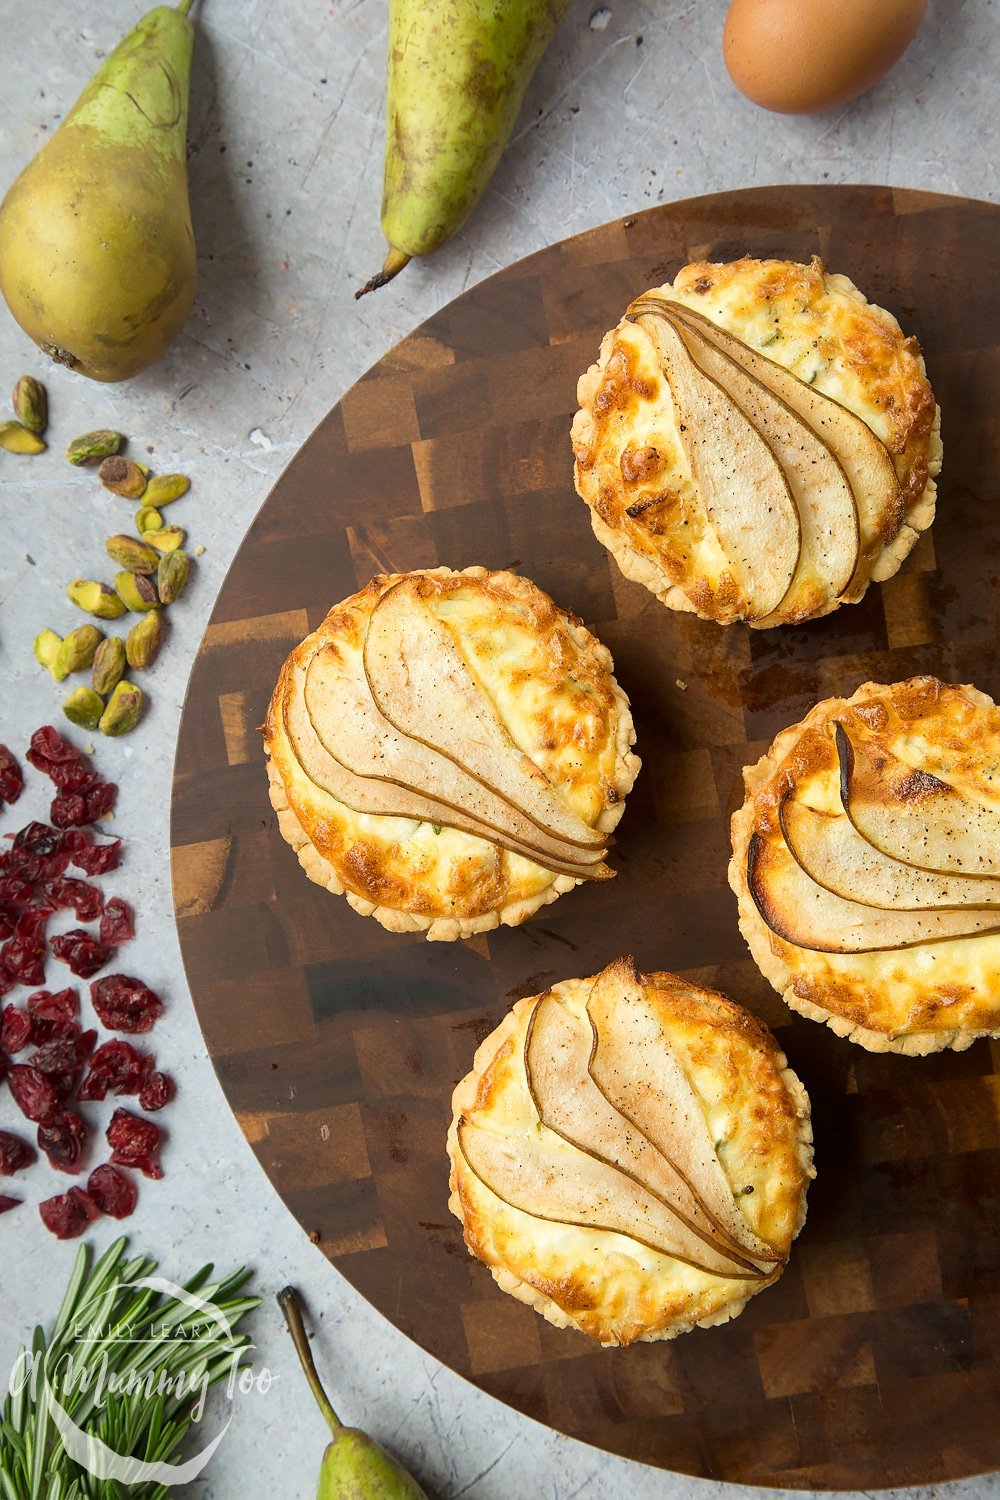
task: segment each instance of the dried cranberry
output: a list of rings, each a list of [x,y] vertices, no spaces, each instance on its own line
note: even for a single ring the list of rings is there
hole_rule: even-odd
[[[23,789],[23,774],[18,762],[12,753],[6,746],[0,745],[0,808],[5,804],[11,804],[17,801]]]
[[[0,877],[0,900],[15,906],[24,906],[31,900],[33,893],[32,884],[30,880],[24,878],[20,873],[14,872]]]
[[[5,1213],[18,1206],[23,1200],[6,1195],[0,1194],[0,1215]]]
[[[171,1077],[159,1071],[154,1071],[148,1075],[139,1093],[138,1100],[140,1107],[147,1112],[156,1112],[170,1102],[175,1093],[175,1084]]]
[[[37,1152],[27,1141],[8,1131],[0,1130],[0,1176],[11,1176],[33,1164],[37,1158]]]
[[[45,927],[51,913],[46,907],[32,907],[22,912],[19,917],[16,928],[16,937],[20,942],[30,945],[40,945],[44,943]]]
[[[53,1197],[39,1204],[39,1213],[46,1227],[58,1238],[63,1240],[78,1237],[100,1214],[100,1208],[89,1194],[74,1186],[65,1194]]]
[[[70,987],[54,993],[44,990],[39,990],[28,996],[26,1007],[29,1014],[38,1020],[55,1021],[64,1023],[73,1021],[79,1012],[79,1002],[77,992]]]
[[[53,938],[50,944],[53,955],[59,960],[68,964],[72,973],[83,978],[88,978],[100,970],[108,962],[112,952],[83,929],[73,929]]]
[[[16,835],[13,842],[13,849],[21,851],[25,851],[31,855],[46,856],[56,851],[60,846],[60,835],[56,830],[47,824],[34,820],[23,827]]]
[[[99,781],[97,785],[90,789],[86,794],[86,820],[91,823],[99,821],[108,815],[114,807],[118,789],[115,783]]]
[[[9,1067],[7,1077],[8,1085],[15,1102],[25,1117],[37,1124],[46,1120],[58,1111],[60,1103],[59,1095],[51,1080],[39,1070],[28,1064],[14,1064]]]
[[[147,1073],[143,1056],[128,1042],[116,1040],[102,1044],[91,1057],[90,1069],[80,1088],[78,1097],[82,1100],[103,1100],[109,1091],[119,1095],[139,1093]]]
[[[49,813],[53,823],[60,829],[66,829],[88,823],[92,821],[87,814],[87,804],[84,796],[74,792],[60,792],[51,802]]]
[[[108,975],[90,986],[92,1003],[102,1024],[110,1030],[133,1034],[148,1032],[163,1012],[163,1004],[157,995],[138,979],[122,974]]]
[[[120,862],[121,852],[121,839],[115,839],[105,844],[90,844],[77,849],[72,856],[72,863],[89,875],[103,874],[114,870]]]
[[[79,1067],[83,1060],[80,1054],[80,1041],[65,1034],[47,1041],[31,1056],[30,1065],[48,1075],[68,1073]]]
[[[87,1182],[87,1191],[103,1213],[116,1219],[123,1219],[131,1215],[135,1208],[138,1194],[134,1181],[111,1164],[103,1164],[92,1171]]]
[[[47,773],[53,783],[59,790],[74,793],[86,794],[100,779],[99,775],[88,767],[81,757],[74,760],[58,763],[49,763]]]
[[[15,930],[18,914],[14,907],[0,901],[0,941],[12,936]]]
[[[35,765],[37,758],[46,762],[60,762],[80,759],[80,753],[71,743],[65,740],[53,726],[49,725],[36,730],[32,736],[27,757],[30,763]],[[37,769],[45,769],[38,765]]]
[[[134,913],[132,907],[122,899],[115,897],[108,901],[101,916],[99,931],[100,940],[108,946],[117,947],[134,938]]]
[[[94,921],[100,914],[103,907],[103,893],[95,886],[81,879],[71,877],[48,880],[43,887],[43,893],[46,900],[54,909],[63,909],[72,907],[78,920],[82,922]]]
[[[7,941],[0,950],[0,962],[11,977],[21,984],[27,986],[43,985],[45,978],[45,952],[43,947],[35,943],[23,941],[16,937]]]
[[[59,1170],[76,1174],[80,1169],[81,1160],[88,1133],[84,1121],[74,1113],[64,1110],[38,1126],[37,1136],[38,1146],[45,1154],[51,1166]]]
[[[107,1139],[112,1148],[112,1164],[133,1166],[151,1178],[162,1178],[162,1169],[153,1157],[160,1144],[160,1129],[155,1123],[133,1114],[127,1110],[120,1108],[115,1111],[107,1130]]]
[[[32,1041],[34,1032],[33,1018],[28,1013],[9,1003],[0,1013],[0,1049],[9,1054],[18,1053]]]
[[[16,981],[0,963],[0,999],[10,991],[15,987]]]

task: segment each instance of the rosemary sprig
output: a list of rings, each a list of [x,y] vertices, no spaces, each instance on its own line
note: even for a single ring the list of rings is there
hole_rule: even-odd
[[[46,1387],[92,1444],[98,1441],[116,1453],[149,1462],[169,1463],[195,1420],[202,1393],[235,1371],[250,1340],[231,1331],[261,1299],[237,1295],[252,1275],[245,1268],[220,1281],[211,1281],[212,1266],[203,1267],[182,1288],[197,1301],[190,1305],[155,1286],[136,1287],[138,1281],[155,1278],[156,1262],[145,1256],[126,1260],[126,1240],[120,1237],[91,1268],[89,1249],[81,1247],[48,1342],[41,1327],[35,1329],[30,1348],[20,1350],[0,1419],[0,1497],[4,1500],[163,1500],[169,1487],[149,1481],[125,1484],[92,1475],[69,1457],[49,1408]],[[66,1379],[67,1370],[90,1373],[90,1381]]]

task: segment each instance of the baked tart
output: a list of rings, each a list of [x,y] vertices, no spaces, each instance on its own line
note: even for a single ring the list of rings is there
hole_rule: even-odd
[[[760,970],[794,1009],[870,1050],[917,1054],[968,1047],[978,1036],[1000,1036],[1000,712],[986,695],[969,686],[950,686],[924,675],[893,685],[865,684],[849,699],[827,699],[776,739],[763,759],[744,771],[746,803],[733,817],[730,882],[738,897],[741,929]]]
[[[631,958],[620,958],[595,977],[564,980],[543,994],[520,1000],[476,1052],[473,1069],[455,1088],[449,1141],[451,1209],[462,1222],[466,1246],[488,1267],[498,1285],[560,1327],[575,1327],[606,1346],[669,1339],[692,1328],[723,1323],[780,1275],[804,1218],[806,1187],[813,1174],[809,1100],[763,1023],[725,997],[666,973],[639,974]]]
[[[572,436],[577,490],[590,509],[593,529],[626,576],[646,586],[667,606],[725,624],[743,620],[755,628],[800,623],[862,598],[870,582],[891,578],[935,514],[935,482],[941,461],[939,415],[917,341],[904,335],[892,313],[870,303],[846,276],[829,273],[816,257],[810,264],[746,258],[728,263],[695,262],[681,269],[673,283],[642,293],[603,340],[597,362],[580,378]]]
[[[450,941],[505,924],[516,925],[582,881],[612,878],[605,855],[639,767],[628,700],[614,679],[611,655],[582,625],[526,578],[474,566],[459,573],[444,568],[378,577],[338,606],[286,659],[272,697],[264,730],[271,798],[281,830],[308,876],[393,931],[423,931],[428,939]]]

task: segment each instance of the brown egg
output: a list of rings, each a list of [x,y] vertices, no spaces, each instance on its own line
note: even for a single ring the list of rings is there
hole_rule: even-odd
[[[838,106],[869,89],[896,63],[915,36],[926,9],[926,0],[732,0],[723,35],[723,57],[734,84],[752,101],[772,111],[796,114],[817,112]]]

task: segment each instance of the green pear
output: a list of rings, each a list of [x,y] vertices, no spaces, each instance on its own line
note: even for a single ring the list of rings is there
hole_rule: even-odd
[[[17,178],[0,204],[0,290],[20,327],[55,361],[94,379],[113,382],[130,378],[163,354],[179,332],[192,306],[196,283],[196,254],[188,200],[186,161],[187,110],[194,30],[186,15],[193,0],[185,0],[175,9],[160,5],[147,14],[102,64],[58,129]]]
[[[360,1429],[346,1426],[340,1420],[329,1402],[315,1367],[304,1326],[297,1292],[291,1287],[285,1287],[277,1297],[309,1386],[334,1436],[323,1454],[316,1500],[427,1500],[426,1493],[392,1455]]]
[[[415,256],[429,255],[451,237],[473,209],[495,170],[511,132],[529,82],[570,0],[391,0],[386,98],[386,140],[381,223],[390,247],[383,268],[356,293],[358,297],[387,283]]]

